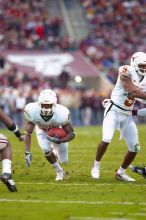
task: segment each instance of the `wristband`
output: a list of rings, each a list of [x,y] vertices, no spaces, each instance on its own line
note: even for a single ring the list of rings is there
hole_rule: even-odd
[[[137,110],[132,110],[132,115],[133,115],[137,116]]]
[[[18,127],[14,122],[10,127],[7,128],[14,133],[15,133],[16,137],[19,137],[17,138],[21,137],[21,134]]]
[[[14,123],[9,127],[8,128],[9,130],[15,133],[16,132],[18,131],[18,126]]]

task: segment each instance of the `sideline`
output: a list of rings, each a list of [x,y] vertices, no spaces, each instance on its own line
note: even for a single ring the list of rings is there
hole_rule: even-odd
[[[25,203],[45,203],[62,204],[80,204],[97,205],[117,205],[126,206],[124,205],[133,206],[133,205],[140,206],[146,206],[146,202],[142,202],[138,203],[134,202],[120,202],[114,201],[116,202],[105,201],[101,202],[103,201],[77,201],[65,200],[67,201],[63,200],[33,200],[17,199],[19,200],[15,199],[8,199],[2,198],[1,197],[0,202],[8,202]]]

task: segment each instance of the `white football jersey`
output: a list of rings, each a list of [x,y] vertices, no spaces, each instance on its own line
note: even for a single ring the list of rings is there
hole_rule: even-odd
[[[30,103],[25,106],[24,113],[26,119],[31,122],[35,124],[39,128],[46,131],[53,127],[59,127],[64,125],[68,123],[69,121],[69,110],[64,106],[59,104],[58,103],[54,109],[54,113],[51,119],[49,120],[45,120],[41,117],[40,112],[40,108],[38,104],[38,102],[33,102],[35,103]]]
[[[111,96],[111,100],[117,105],[126,110],[132,110],[136,99],[130,96],[127,91],[123,88],[120,78],[120,74],[119,74],[116,85],[115,86],[112,92]],[[139,88],[142,82],[146,80],[145,77],[142,76],[138,74],[137,73],[133,67],[129,66],[128,68],[128,72],[126,73],[125,74],[132,79],[133,83]]]

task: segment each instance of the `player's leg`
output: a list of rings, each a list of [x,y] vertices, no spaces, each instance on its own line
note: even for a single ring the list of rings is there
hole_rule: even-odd
[[[53,144],[54,147],[53,152],[55,149],[55,152],[57,156],[58,160],[60,163],[64,163],[64,164],[68,162],[68,142],[64,143],[58,144]],[[57,180],[58,178],[58,180],[63,178],[65,173],[63,172],[64,173],[59,172],[56,178]]]
[[[58,144],[53,144],[53,148],[54,148],[53,150],[57,156],[58,160],[60,163],[64,163],[64,164],[68,162],[68,142],[64,143]],[[64,178],[65,175],[64,171],[63,173],[59,172],[56,178],[57,179],[59,180],[60,179]]]
[[[100,162],[107,149],[108,146],[112,139],[116,128],[117,128],[118,124],[118,113],[114,111],[110,111],[106,116],[103,121],[103,125],[102,129],[103,135],[102,140],[99,144],[97,148],[96,154],[96,158],[94,162],[94,164],[91,170],[91,174],[92,178],[97,179],[99,178],[100,174]]]
[[[43,152],[45,156],[45,157],[55,170],[57,174],[56,181],[61,180],[63,180],[64,176],[64,173],[63,168],[62,168],[57,160],[57,158],[53,151],[52,144],[47,138],[47,134],[46,133],[42,131],[43,132],[38,132],[36,133],[37,137],[38,143]],[[63,178],[58,178],[58,174],[60,177],[60,174],[62,174],[61,177]]]
[[[64,143],[58,144],[54,144],[54,148],[55,148],[58,159],[60,163],[67,163],[68,161],[68,142]]]
[[[12,161],[11,163],[12,157],[12,153],[11,146],[6,137],[2,134],[0,134],[0,149],[2,165],[2,174],[0,178],[1,180],[6,186],[10,192],[17,192],[17,189],[15,184],[12,178],[12,171],[11,167]]]
[[[137,128],[134,121],[133,120],[131,116],[129,122],[124,131],[123,136],[128,146],[128,151],[125,155],[121,165],[119,169],[117,170],[116,174],[116,178],[123,181],[127,181],[130,182],[135,181],[134,179],[128,176],[125,172],[126,168],[127,169],[134,159],[137,153],[140,149],[140,147],[138,137],[138,133]]]
[[[136,166],[130,165],[129,167],[133,172],[138,174],[145,178],[146,178],[146,167],[144,166]]]

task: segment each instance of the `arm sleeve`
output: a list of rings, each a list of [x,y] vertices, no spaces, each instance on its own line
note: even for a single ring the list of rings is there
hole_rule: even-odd
[[[146,108],[141,109],[137,110],[137,116],[146,116]]]

